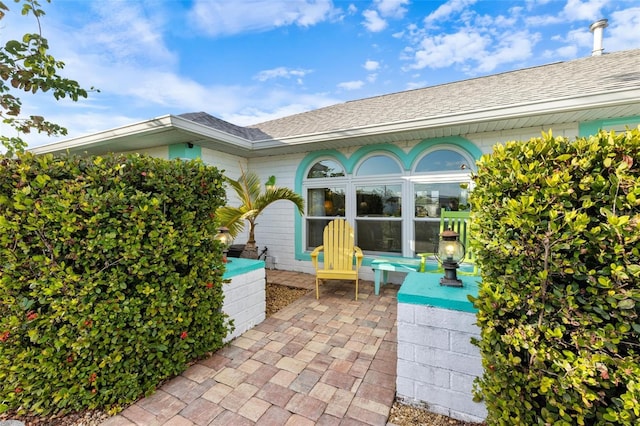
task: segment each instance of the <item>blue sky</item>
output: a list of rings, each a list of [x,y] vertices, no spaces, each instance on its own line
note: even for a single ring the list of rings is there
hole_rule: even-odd
[[[139,0],[54,0],[43,4],[46,13],[41,23],[53,55],[67,64],[62,74],[80,82],[86,88],[93,86],[101,90],[78,103],[54,101],[50,96],[21,95],[24,114],[39,114],[69,129],[68,138],[122,126],[168,114],[203,111],[238,125],[252,124],[345,101],[440,84],[542,64],[590,56],[594,41],[588,25],[604,17],[610,21],[604,32],[604,53],[640,48],[640,3],[636,0],[452,0],[446,1],[412,0],[337,1],[323,0]],[[2,21],[1,42],[38,30],[33,18],[20,16],[17,5],[7,2],[12,11]],[[24,138],[33,146],[57,140],[28,134]]]

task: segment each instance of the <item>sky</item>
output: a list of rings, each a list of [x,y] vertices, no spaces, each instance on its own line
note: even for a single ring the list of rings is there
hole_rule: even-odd
[[[343,0],[70,0],[41,1],[46,15],[41,18],[42,35],[49,40],[51,54],[66,64],[60,75],[78,81],[82,87],[99,89],[78,102],[54,100],[50,94],[20,94],[24,115],[40,115],[68,129],[68,136],[52,138],[37,134],[21,135],[31,147],[98,132],[166,115],[203,111],[234,124],[244,126],[352,100],[447,83],[534,66],[590,56],[594,44],[589,24],[604,18],[608,19],[603,42],[605,53],[640,48],[640,0],[445,0]],[[18,4],[5,2],[11,9],[0,23],[0,44],[38,30],[38,24],[32,16],[21,16]],[[12,130],[0,127],[4,135],[16,136]]]

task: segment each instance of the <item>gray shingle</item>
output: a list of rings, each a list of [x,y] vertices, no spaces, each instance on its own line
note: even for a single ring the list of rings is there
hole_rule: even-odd
[[[237,126],[203,113],[182,114],[183,117],[253,141],[352,129],[361,127],[430,118],[455,113],[465,113],[541,102],[640,87],[640,49],[636,49],[529,68],[429,87],[346,102],[245,127]]]

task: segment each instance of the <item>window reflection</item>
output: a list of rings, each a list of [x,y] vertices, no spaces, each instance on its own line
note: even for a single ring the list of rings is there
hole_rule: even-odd
[[[401,190],[401,185],[396,185],[362,186],[356,187],[357,216],[378,216],[397,217],[401,216],[401,207],[402,203]]]
[[[356,219],[356,235],[357,245],[364,251],[368,253],[384,252],[401,253],[402,249],[402,222],[398,220],[394,221],[386,220],[368,220]]]
[[[467,159],[459,153],[451,150],[438,150],[428,154],[420,160],[415,169],[416,172],[427,172],[450,171],[459,171],[469,169],[469,163]]]
[[[440,216],[442,210],[457,211],[468,210],[468,192],[465,182],[446,182],[444,183],[433,183],[415,184],[414,191],[415,218],[414,223],[415,249],[416,253],[434,253],[437,248],[440,230]]]
[[[338,163],[334,161],[330,160],[323,160],[314,164],[311,168],[306,178],[322,178],[341,177],[345,176],[344,168]]]
[[[307,212],[308,216],[345,216],[345,193],[343,188],[333,187],[335,188],[319,188],[309,189],[307,195]]]
[[[398,164],[390,157],[383,155],[377,155],[369,158],[362,163],[358,169],[357,174],[359,176],[370,176],[386,174],[397,174],[402,172]]]

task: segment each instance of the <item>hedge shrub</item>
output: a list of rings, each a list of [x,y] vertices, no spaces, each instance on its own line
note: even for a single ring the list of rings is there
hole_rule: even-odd
[[[212,239],[216,232],[213,213],[224,201],[221,172],[200,162],[167,161],[138,155],[76,158],[55,158],[49,155],[24,154],[15,159],[0,157],[0,411],[41,414],[105,407],[115,412],[119,406],[151,392],[160,381],[184,371],[188,362],[220,347],[229,329],[228,320],[221,311],[223,265],[220,245]]]
[[[476,383],[476,397],[484,399],[488,410],[487,423],[509,425],[638,424],[640,417],[640,163],[640,131],[636,129],[619,134],[602,132],[595,136],[570,141],[550,134],[524,142],[511,142],[496,146],[494,152],[480,159],[472,197],[474,245],[482,272],[482,283],[475,303],[481,332],[480,348],[485,373]]]

